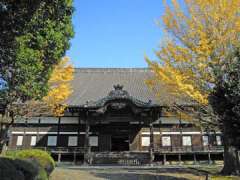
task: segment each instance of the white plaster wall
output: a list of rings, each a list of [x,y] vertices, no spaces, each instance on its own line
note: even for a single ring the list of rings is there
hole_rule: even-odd
[[[78,117],[61,117],[60,123],[63,124],[78,124]]]

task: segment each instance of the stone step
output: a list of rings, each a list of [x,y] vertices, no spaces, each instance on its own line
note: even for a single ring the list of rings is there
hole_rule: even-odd
[[[108,164],[125,165],[137,165],[146,164],[148,163],[150,158],[149,153],[140,153],[118,152],[98,152],[100,153],[96,153],[92,154],[92,163],[95,164]]]

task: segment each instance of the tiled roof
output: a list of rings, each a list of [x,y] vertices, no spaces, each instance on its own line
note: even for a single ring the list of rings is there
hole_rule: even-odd
[[[117,84],[123,85],[123,90],[126,90],[129,94],[131,96],[141,101],[146,102],[152,101],[152,103],[161,105],[163,102],[158,98],[156,98],[155,93],[150,90],[145,83],[146,80],[152,77],[152,73],[149,69],[145,68],[75,68],[74,78],[71,83],[73,88],[73,92],[67,101],[68,106],[80,106],[86,104],[87,101],[97,101],[107,96],[108,96],[109,92],[114,89],[113,86]],[[160,88],[164,97],[169,96],[164,92],[164,88]]]

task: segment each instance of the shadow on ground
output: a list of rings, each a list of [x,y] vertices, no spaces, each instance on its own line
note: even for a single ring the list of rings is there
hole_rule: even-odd
[[[204,176],[204,173],[201,173],[196,170],[185,168],[162,168],[158,169],[122,169],[116,170],[118,169],[106,171],[106,169],[102,171],[101,170],[93,171],[95,170],[90,171],[90,174],[98,178],[101,178],[109,180],[192,180],[190,176],[190,179],[184,175],[190,174],[196,177]]]
[[[171,177],[173,176],[159,175],[144,174],[134,173],[112,173],[114,174],[106,173],[94,173],[92,172],[91,174],[96,177],[98,178],[102,178],[108,180],[188,180],[190,179],[183,178]]]
[[[185,168],[152,168],[154,169],[148,168],[144,169],[144,168],[120,168],[92,167],[83,168],[75,167],[63,167],[59,168],[60,167],[56,168],[52,175],[52,176],[51,180],[205,180],[205,174],[201,173],[196,170]]]

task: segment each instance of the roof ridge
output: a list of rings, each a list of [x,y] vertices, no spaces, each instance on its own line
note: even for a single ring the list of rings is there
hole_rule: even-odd
[[[148,69],[148,67],[137,67],[133,68],[129,67],[73,67],[76,69]]]
[[[149,68],[74,68],[76,72],[145,72],[149,71]]]

